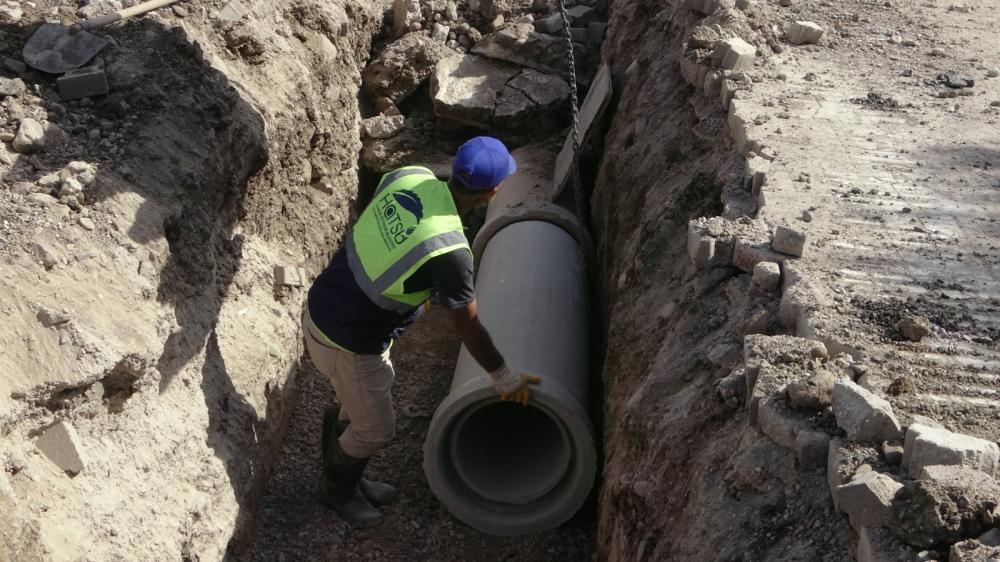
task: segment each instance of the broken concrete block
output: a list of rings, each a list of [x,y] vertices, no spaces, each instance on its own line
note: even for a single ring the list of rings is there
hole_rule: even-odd
[[[912,476],[918,475],[923,467],[934,465],[951,465],[962,466],[982,471],[992,476],[997,476],[1000,462],[1000,449],[995,442],[952,432],[941,428],[935,428],[914,424],[909,427],[906,433],[902,463],[903,468]]]
[[[759,400],[757,406],[757,425],[765,435],[777,444],[787,449],[796,450],[796,438],[798,433],[807,431],[808,426],[805,420],[797,419],[793,412],[788,408],[785,400],[776,394],[772,394]],[[766,369],[762,372],[767,373]]]
[[[493,125],[513,130],[530,130],[547,123],[565,107],[567,107],[570,95],[570,88],[567,82],[558,76],[539,72],[533,69],[526,68],[507,83],[500,95],[495,109]]]
[[[756,48],[739,37],[721,40],[716,42],[713,54],[713,61],[724,70],[739,71],[752,68],[756,54]]]
[[[831,372],[826,370],[822,370],[806,380],[801,380],[790,383],[788,387],[789,401],[791,407],[801,409],[815,411],[824,409],[832,404],[833,388],[839,378]]]
[[[61,421],[46,428],[35,443],[36,447],[48,458],[62,470],[72,475],[80,474],[86,468],[86,463],[79,437],[74,427],[67,422]]]
[[[752,272],[757,264],[763,262],[770,262],[781,263],[788,257],[772,250],[769,242],[760,239],[756,237],[739,237],[736,241],[733,256],[733,265],[746,272]]]
[[[109,89],[105,73],[103,69],[97,66],[89,66],[67,72],[56,80],[61,99],[68,101],[100,95],[107,94]]]
[[[806,235],[802,232],[796,229],[783,225],[776,228],[772,242],[772,248],[777,251],[786,254],[801,257],[803,253],[806,240]]]
[[[918,560],[916,550],[902,543],[890,529],[876,527],[862,527],[858,533],[857,562],[897,562]]]
[[[847,438],[853,441],[879,441],[897,439],[902,435],[901,426],[892,411],[891,404],[851,381],[841,380],[834,385],[832,406],[838,425],[846,431]]]
[[[30,154],[41,151],[45,145],[45,132],[41,123],[34,119],[30,118],[24,118],[21,122],[15,137],[12,142],[12,147],[16,152],[24,154]]]
[[[587,34],[586,39],[588,43],[595,44],[599,44],[604,41],[607,28],[607,23],[603,22],[591,22],[587,24]]]
[[[930,333],[930,323],[928,319],[922,316],[915,316],[909,316],[901,320],[897,323],[896,327],[905,338],[914,342],[919,342]]]
[[[838,438],[832,438],[829,445],[827,456],[827,476],[829,491],[833,500],[835,508],[839,509],[837,498],[836,489],[840,486],[847,482],[845,471],[847,467],[847,456],[849,452],[843,445],[843,442]]]
[[[827,466],[827,456],[829,452],[831,437],[827,434],[823,432],[811,431],[800,431],[796,436],[794,450],[801,466],[805,469],[821,468]]]
[[[535,31],[547,34],[555,34],[562,30],[564,25],[561,13],[557,12],[549,15],[534,22]]]
[[[405,121],[405,117],[401,115],[390,116],[382,115],[362,120],[362,127],[366,135],[371,138],[378,139],[387,139],[399,133],[403,129]]]
[[[568,78],[567,56],[567,47],[562,37],[535,33],[533,25],[517,24],[485,36],[472,50],[472,54],[508,62],[565,78]]]
[[[748,393],[754,389],[761,370],[766,363],[772,366],[788,366],[804,368],[807,363],[816,359],[825,359],[829,357],[825,345],[821,342],[790,336],[749,335],[744,338],[744,360],[747,382]]]
[[[280,286],[303,287],[306,283],[306,274],[304,268],[300,268],[287,266],[274,266],[275,284]]]
[[[728,265],[731,261],[733,248],[731,238],[723,237],[724,233],[722,227],[712,224],[713,219],[697,219],[689,221],[688,232],[688,256],[697,268],[703,268]],[[720,237],[713,236],[711,232],[716,232]]]
[[[849,482],[838,487],[835,492],[838,496],[837,503],[839,509],[848,514],[852,526],[858,531],[863,527],[871,527],[890,526],[893,521],[893,515],[891,507],[893,497],[903,485],[886,475],[875,471],[871,471],[857,475]]]
[[[990,475],[978,470],[957,466],[931,466],[923,468],[928,479],[903,482],[904,487],[895,497],[892,503],[893,514],[898,522],[896,530],[900,538],[912,545],[928,547],[943,543],[950,543],[978,536],[996,525],[996,508],[1000,499],[1000,483]]]
[[[759,262],[754,267],[752,277],[752,284],[767,292],[775,291],[779,288],[781,272],[779,263],[771,262]]]
[[[412,33],[406,35],[387,46],[376,59],[365,67],[362,78],[366,90],[375,98],[384,97],[396,105],[414,92],[433,74],[435,67],[442,58],[454,55],[445,46],[418,33]]]
[[[804,21],[795,21],[786,33],[786,38],[788,42],[794,45],[807,44],[815,44],[819,42],[824,33],[824,29],[814,22]]]
[[[520,69],[514,65],[474,55],[462,55],[444,58],[437,65],[431,79],[431,91],[435,115],[486,129],[491,125],[499,94],[513,77],[520,73]]]

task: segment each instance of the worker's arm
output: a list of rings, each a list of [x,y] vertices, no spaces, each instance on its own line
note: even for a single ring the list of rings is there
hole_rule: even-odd
[[[503,358],[494,345],[490,336],[478,318],[476,301],[473,300],[464,306],[448,310],[453,324],[463,343],[476,361],[489,373],[494,385],[502,400],[513,401],[526,405],[530,396],[529,384],[538,384],[541,379],[536,376],[515,372],[507,366]]]

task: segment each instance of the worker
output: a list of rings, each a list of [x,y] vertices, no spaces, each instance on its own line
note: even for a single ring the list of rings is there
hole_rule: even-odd
[[[501,141],[490,137],[475,137],[460,146],[453,162],[451,179],[440,181],[429,169],[417,166],[402,167],[383,176],[372,198],[330,263],[310,288],[303,318],[307,352],[318,370],[329,378],[339,403],[326,409],[320,443],[324,468],[318,488],[319,500],[356,528],[370,527],[382,522],[377,507],[392,502],[396,492],[391,485],[362,478],[368,459],[392,439],[396,427],[391,394],[394,372],[389,353],[390,345],[421,314],[432,295],[448,310],[453,326],[469,352],[490,377],[500,399],[527,405],[530,393],[528,385],[540,383],[540,378],[510,369],[478,318],[473,282],[473,259],[460,216],[485,205],[496,195],[503,181],[517,170],[515,161]]]

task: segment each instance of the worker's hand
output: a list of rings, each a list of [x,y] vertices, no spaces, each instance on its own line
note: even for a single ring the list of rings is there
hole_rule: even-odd
[[[537,376],[524,373],[515,372],[504,364],[498,369],[490,373],[494,387],[500,396],[500,400],[515,402],[525,406],[529,403],[530,396],[529,384],[540,384],[541,378]]]

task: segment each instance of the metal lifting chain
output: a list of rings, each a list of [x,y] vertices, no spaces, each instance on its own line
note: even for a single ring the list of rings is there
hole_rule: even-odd
[[[585,228],[586,222],[586,215],[585,200],[579,176],[579,152],[580,144],[578,96],[574,53],[570,23],[564,0],[558,0],[558,6],[563,24],[563,33],[567,50],[571,109],[573,150],[571,168],[571,181],[574,192],[577,217]]]

